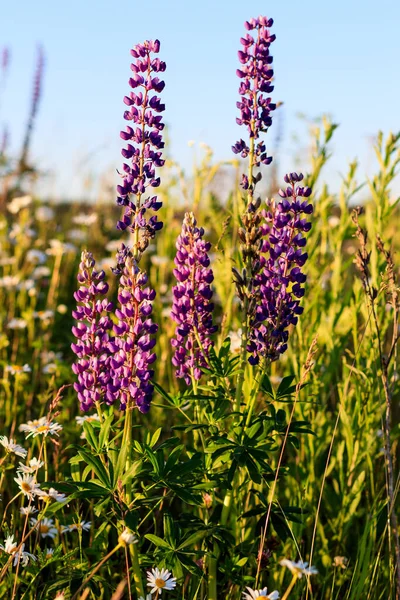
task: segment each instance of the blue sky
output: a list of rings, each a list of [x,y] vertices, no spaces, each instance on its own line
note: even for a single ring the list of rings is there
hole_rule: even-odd
[[[12,147],[17,152],[21,143],[29,106],[37,43],[42,43],[46,53],[46,68],[42,101],[32,151],[42,168],[56,175],[47,179],[46,190],[58,195],[75,195],[81,191],[84,178],[90,173],[96,177],[119,167],[121,142],[119,135],[124,107],[122,99],[127,92],[130,73],[130,48],[139,41],[156,37],[161,40],[161,57],[167,62],[166,87],[163,94],[167,107],[165,119],[169,127],[170,154],[189,168],[192,152],[186,143],[190,140],[209,143],[214,149],[217,159],[231,158],[231,146],[242,134],[235,122],[238,80],[235,74],[239,44],[245,19],[263,14],[274,17],[277,39],[273,46],[275,81],[274,100],[284,102],[282,125],[284,131],[281,165],[282,171],[293,170],[293,154],[300,146],[292,141],[294,132],[306,144],[305,127],[296,116],[300,111],[312,118],[328,112],[340,125],[334,141],[335,157],[326,176],[336,181],[349,159],[359,156],[363,172],[371,173],[374,166],[371,139],[380,128],[385,132],[400,128],[399,106],[400,84],[397,72],[400,49],[398,26],[400,19],[400,3],[393,0],[338,0],[332,3],[313,0],[246,0],[155,0],[144,2],[133,0],[71,0],[62,3],[46,0],[2,2],[0,26],[0,46],[11,46],[12,60],[7,86],[0,103],[0,123],[9,123]],[[276,131],[276,123],[268,135],[270,148]]]

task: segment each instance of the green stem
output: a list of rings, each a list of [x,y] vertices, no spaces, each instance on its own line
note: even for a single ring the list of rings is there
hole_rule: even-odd
[[[281,600],[287,600],[291,591],[295,585],[298,578],[297,574],[295,574],[284,595]]]
[[[126,456],[125,473],[129,471],[131,465],[132,443],[132,410],[131,403],[128,402],[125,415],[124,431],[123,436],[122,447],[126,452]],[[138,597],[145,596],[145,593],[141,575],[139,559],[139,554],[136,544],[130,544],[129,549],[132,563],[132,567],[136,590]],[[129,507],[132,500],[132,483],[129,478],[126,483],[126,502]]]

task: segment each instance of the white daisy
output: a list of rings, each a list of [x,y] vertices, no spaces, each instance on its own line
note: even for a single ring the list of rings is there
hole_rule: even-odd
[[[77,416],[75,417],[77,424],[82,426],[84,422],[91,422],[95,421],[99,422],[100,420],[100,418],[98,414],[92,414],[94,415],[89,415]]]
[[[21,507],[20,509],[20,513],[26,516],[27,515],[31,515],[37,513],[38,511],[39,510],[34,507],[35,506],[29,505],[26,507]]]
[[[89,522],[81,521],[81,522],[68,525],[62,527],[62,533],[65,533],[82,530],[85,531],[89,531],[91,527],[91,522]]]
[[[20,365],[7,365],[6,368],[6,372],[8,372],[12,374],[13,375],[18,375],[23,373],[27,373],[31,372],[31,369],[28,364],[26,364],[22,366]]]
[[[81,213],[73,217],[73,222],[78,225],[90,226],[95,224],[97,221],[98,217],[96,213],[89,214]]]
[[[9,329],[25,329],[27,326],[27,322],[25,319],[19,318],[14,318],[9,321],[9,322],[7,326]]]
[[[49,548],[45,548],[44,553],[46,560],[50,560],[53,556],[54,554],[54,550],[53,548],[47,549]]]
[[[266,598],[270,600],[275,600],[279,599],[279,594],[277,591],[271,592],[269,595],[268,592],[267,587],[264,588],[260,590],[254,590],[249,587],[246,587],[247,592],[243,592],[243,598],[246,600],[255,600],[258,598]]]
[[[58,532],[57,528],[54,526],[54,522],[52,519],[44,518],[39,521],[35,518],[31,518],[30,522],[32,527],[38,525],[37,529],[43,539],[47,537],[54,539]]]
[[[26,450],[21,446],[15,443],[15,442],[11,437],[9,440],[7,436],[0,436],[0,444],[5,448],[7,453],[13,453],[20,457],[25,458],[27,454],[27,450]]]
[[[49,267],[45,266],[39,266],[34,269],[34,270],[30,276],[34,279],[40,279],[46,277],[48,277],[51,273]]]
[[[22,474],[24,475],[19,474],[17,478],[14,478],[20,489],[25,496],[32,498],[36,496],[39,489],[40,489],[34,477],[28,474]]]
[[[152,594],[147,594],[145,599],[143,596],[141,596],[139,598],[139,600],[152,600]]]
[[[35,214],[36,220],[40,222],[46,222],[50,221],[54,218],[55,214],[52,208],[45,206],[42,205],[37,208]]]
[[[19,430],[23,431],[28,433],[27,437],[35,437],[38,435],[44,435],[45,437],[48,435],[57,435],[58,437],[58,432],[62,430],[62,426],[55,422],[49,422],[46,417],[43,417],[38,420],[30,421],[26,424],[20,425]]]
[[[22,544],[20,549],[19,551],[15,553],[15,557],[13,563],[14,566],[16,566],[18,562],[24,567],[28,566],[29,560],[36,562],[37,558],[32,554],[24,551],[25,544]]]
[[[4,542],[4,546],[0,543],[0,548],[5,552],[9,554],[11,554],[15,553],[18,544],[14,541],[14,535],[11,535],[6,538]]]
[[[152,588],[150,591],[151,594],[158,592],[161,595],[163,589],[167,590],[171,590],[175,588],[176,584],[176,578],[171,577],[171,572],[164,568],[160,570],[157,568],[155,568],[150,571],[147,571],[147,579],[148,581],[147,586]]]
[[[57,502],[62,502],[67,498],[65,494],[63,493],[59,493],[56,489],[52,488],[51,487],[48,491],[40,490],[37,494],[39,498],[45,501],[54,500]]]
[[[29,262],[38,264],[42,264],[46,261],[47,257],[45,253],[42,251],[35,249],[31,249],[26,253],[26,258]]]
[[[123,532],[119,536],[118,540],[121,544],[121,545],[125,546],[133,544],[138,543],[138,540],[134,533],[129,529],[125,528]]]
[[[291,561],[287,559],[280,560],[280,566],[288,567],[292,574],[297,576],[300,579],[303,575],[310,576],[308,575],[318,574],[318,570],[313,566],[308,566],[308,562],[299,561],[297,562]]]
[[[21,463],[20,462],[17,471],[20,472],[29,474],[34,473],[45,464],[43,461],[40,461],[36,458],[32,458],[29,462],[28,466]]]
[[[32,197],[28,195],[18,197],[14,198],[9,202],[7,206],[7,210],[12,214],[17,214],[20,210],[29,206],[32,202]]]
[[[12,275],[7,275],[1,278],[0,279],[0,286],[1,288],[5,288],[9,290],[13,289],[17,287],[20,281],[20,277],[18,275],[10,276]]]

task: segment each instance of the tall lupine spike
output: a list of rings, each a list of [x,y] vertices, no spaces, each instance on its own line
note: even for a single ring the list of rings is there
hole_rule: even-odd
[[[132,232],[134,241],[132,252],[137,261],[155,234],[163,225],[154,214],[148,218],[146,213],[150,211],[157,212],[162,204],[151,190],[159,186],[160,178],[156,176],[155,169],[164,165],[161,149],[165,146],[160,132],[164,129],[161,113],[166,109],[158,94],[164,89],[165,83],[153,75],[165,71],[167,65],[158,58],[153,58],[152,53],[159,53],[160,42],[155,40],[136,45],[130,52],[135,60],[131,65],[132,75],[128,83],[133,90],[124,100],[129,109],[124,112],[124,119],[135,125],[126,127],[125,131],[121,131],[121,138],[130,143],[121,151],[124,158],[131,161],[131,164],[123,163],[121,176],[123,181],[117,188],[118,194],[117,204],[125,207],[125,213],[116,226],[122,230],[128,229]],[[143,199],[144,194],[150,194]]]
[[[85,411],[89,409],[96,403],[104,401],[109,404],[113,402],[114,398],[109,368],[110,352],[110,332],[112,324],[109,314],[113,308],[112,303],[107,300],[108,284],[104,281],[105,277],[104,271],[96,271],[93,255],[83,250],[77,278],[81,287],[73,294],[78,304],[76,310],[72,313],[77,322],[72,329],[74,335],[78,340],[70,346],[79,359],[71,366],[79,381],[73,384],[77,392],[80,403],[81,409]]]
[[[8,47],[4,47],[2,51],[1,60],[1,67],[3,79],[6,76],[10,62],[10,50]]]
[[[147,286],[148,279],[146,274],[140,270],[130,250],[122,244],[117,256],[117,266],[113,272],[121,277],[118,293],[119,308],[114,312],[118,319],[118,323],[114,325],[115,338],[110,345],[112,350],[111,364],[113,383],[113,388],[120,403],[120,409],[125,410],[129,404],[137,407],[141,413],[145,413],[149,411],[154,388],[150,381],[154,373],[150,366],[156,359],[156,355],[153,351],[156,342],[152,335],[157,332],[158,326],[151,320],[152,308],[152,302],[155,297],[155,291]]]
[[[42,46],[38,46],[36,67],[34,77],[31,107],[29,116],[24,140],[19,164],[22,171],[26,165],[31,137],[36,116],[38,111],[42,90],[43,78],[45,59],[44,52]]]
[[[264,221],[261,227],[264,235],[261,249],[260,268],[254,282],[254,311],[251,317],[247,350],[251,353],[248,361],[252,364],[258,364],[261,357],[273,362],[286,351],[289,334],[288,327],[297,324],[298,316],[304,311],[300,304],[300,299],[304,294],[304,284],[307,276],[301,271],[309,255],[303,251],[307,239],[302,234],[311,230],[311,224],[304,216],[313,213],[313,206],[307,200],[311,194],[311,188],[298,185],[303,179],[303,174],[291,173],[284,176],[285,181],[288,185],[286,189],[278,191],[281,199],[277,204],[271,201],[262,213]]]
[[[173,288],[173,305],[171,315],[174,321],[178,324],[175,335],[171,342],[175,352],[172,362],[177,369],[175,374],[180,378],[184,378],[186,383],[190,385],[192,376],[197,381],[201,376],[201,368],[206,366],[209,349],[213,344],[210,337],[217,329],[212,323],[212,313],[214,306],[211,302],[213,293],[211,287],[213,275],[208,254],[211,244],[203,240],[204,229],[198,227],[193,213],[186,213],[184,219],[181,233],[176,241],[177,254],[176,252],[174,274],[178,283]]]
[[[232,148],[233,152],[244,158],[250,156],[249,175],[243,175],[241,185],[246,190],[252,190],[255,183],[252,179],[253,167],[259,167],[263,164],[269,165],[273,158],[267,156],[265,144],[262,140],[255,144],[255,140],[260,139],[260,134],[267,131],[272,122],[271,112],[276,109],[276,105],[272,103],[271,98],[264,95],[273,91],[272,81],[273,77],[273,71],[271,67],[273,58],[270,54],[270,45],[275,39],[275,35],[271,35],[269,30],[274,20],[261,16],[245,23],[245,27],[249,31],[255,30],[255,37],[249,33],[240,39],[243,49],[237,53],[242,67],[236,71],[241,80],[239,91],[241,99],[237,104],[241,114],[236,120],[238,124],[246,126],[250,140],[250,146],[241,138]]]

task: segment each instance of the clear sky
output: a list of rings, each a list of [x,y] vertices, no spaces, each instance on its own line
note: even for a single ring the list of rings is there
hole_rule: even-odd
[[[204,141],[212,146],[218,159],[231,158],[231,146],[242,134],[235,122],[238,81],[235,72],[238,65],[237,53],[245,19],[263,14],[274,18],[274,33],[278,36],[273,45],[275,80],[274,100],[284,101],[282,171],[293,170],[291,155],[296,147],[292,138],[294,131],[301,137],[305,129],[296,116],[300,111],[312,118],[327,112],[341,125],[334,142],[335,158],[326,176],[334,178],[344,170],[346,162],[359,155],[364,173],[374,168],[370,140],[380,128],[385,132],[400,129],[400,80],[398,73],[400,54],[400,2],[396,0],[302,0],[149,0],[70,0],[63,2],[52,0],[1,0],[0,47],[10,46],[12,56],[9,76],[0,106],[0,123],[9,123],[13,150],[20,148],[29,107],[37,43],[43,44],[46,55],[46,67],[42,102],[31,153],[43,169],[52,171],[58,175],[52,189],[58,195],[79,194],[86,173],[102,174],[121,164],[119,131],[123,123],[123,96],[129,91],[130,63],[129,49],[136,43],[151,38],[161,39],[161,57],[167,62],[166,87],[163,94],[167,107],[165,119],[169,127],[171,155],[186,166],[190,165],[192,152],[187,145],[188,140]],[[269,131],[270,148],[277,126]]]

